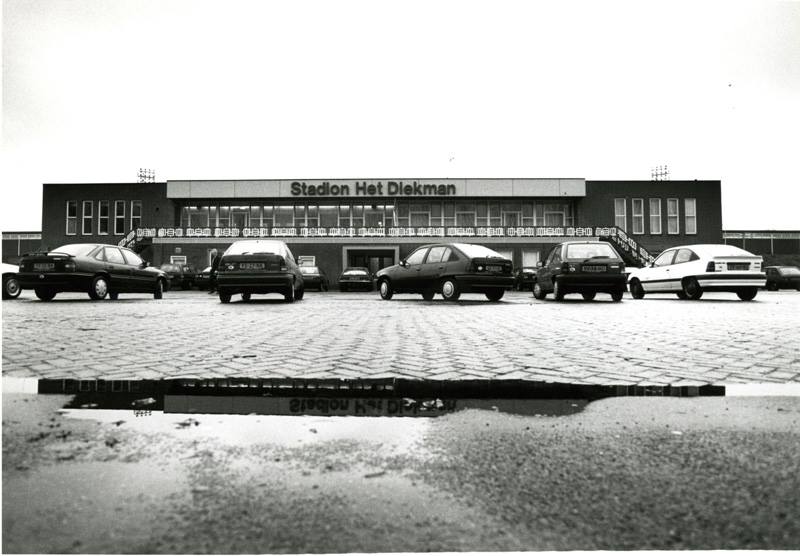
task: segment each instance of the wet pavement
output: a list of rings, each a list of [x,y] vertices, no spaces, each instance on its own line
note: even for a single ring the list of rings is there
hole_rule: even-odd
[[[132,410],[64,409],[69,395],[3,394],[3,552],[126,553],[279,553],[328,552],[687,549],[800,549],[800,481],[795,467],[800,458],[800,397],[614,398],[594,401],[566,415],[519,415],[484,409],[467,409],[436,417],[345,417],[136,413]]]
[[[3,303],[3,376],[110,380],[203,377],[294,378],[318,380],[399,379],[434,381],[499,380],[543,381],[595,385],[691,385],[765,382],[800,383],[800,330],[796,325],[800,307],[798,292],[760,292],[754,302],[741,302],[732,294],[708,294],[698,301],[682,301],[671,295],[651,295],[640,301],[627,297],[619,304],[601,295],[593,302],[568,297],[564,303],[534,300],[529,292],[509,292],[500,303],[489,303],[480,295],[466,295],[457,303],[423,301],[420,296],[404,295],[387,302],[374,293],[308,292],[303,302],[284,304],[278,296],[255,296],[252,301],[222,305],[216,297],[199,291],[168,292],[162,301],[130,294],[117,301],[92,302],[83,294],[62,294],[50,303],[39,302],[27,290],[19,300]]]

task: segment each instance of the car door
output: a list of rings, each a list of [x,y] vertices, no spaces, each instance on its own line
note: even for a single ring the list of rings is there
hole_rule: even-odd
[[[676,292],[682,290],[682,279],[687,276],[695,274],[698,269],[690,263],[698,258],[691,250],[684,248],[676,251],[675,257],[670,266],[666,269],[668,274],[665,288],[667,291]]]
[[[670,268],[676,252],[673,248],[663,252],[656,258],[652,265],[643,275],[641,281],[642,285],[646,292],[669,291],[668,283],[670,276]]]
[[[561,254],[562,246],[559,245],[554,248],[549,255],[540,271],[537,275],[537,278],[540,283],[543,290],[548,292],[553,290],[553,281],[554,277],[560,270],[562,261],[561,258]]]
[[[432,289],[436,287],[441,279],[446,268],[446,264],[450,255],[450,248],[446,246],[435,246],[430,248],[420,273],[420,282],[419,287],[427,289]]]
[[[114,292],[124,292],[131,291],[132,287],[132,273],[119,248],[110,246],[103,247],[104,255],[104,268],[109,275],[110,283],[110,290]]]
[[[130,279],[129,290],[139,292],[146,292],[153,291],[155,286],[155,275],[151,272],[145,270],[144,261],[135,253],[129,249],[121,248],[121,251],[130,270]]]
[[[410,254],[405,260],[405,264],[398,267],[397,277],[394,280],[396,287],[395,289],[413,292],[420,290],[422,266],[429,249],[427,246],[419,248]]]

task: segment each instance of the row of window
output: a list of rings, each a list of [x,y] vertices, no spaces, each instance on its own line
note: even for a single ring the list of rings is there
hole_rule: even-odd
[[[411,226],[418,227],[461,226],[465,227],[486,226],[574,226],[574,212],[572,203],[556,202],[452,202],[400,203],[388,205],[367,205],[346,203],[335,205],[323,205],[303,202],[291,205],[203,206],[182,206],[180,223],[181,227],[340,227],[376,227]]]
[[[130,223],[126,227],[126,215],[127,201],[118,200],[114,201],[113,230],[113,235],[123,235],[131,229],[141,227],[142,209],[142,202],[137,200],[130,201]],[[81,235],[95,235],[95,230],[95,201],[81,201]],[[97,201],[97,212],[96,235],[109,235],[111,215],[110,210],[110,201],[106,200]],[[76,235],[78,227],[78,201],[69,199],[66,203],[66,235]]]
[[[649,214],[649,235],[662,235],[662,198],[649,198],[648,202]],[[645,199],[634,197],[631,201],[632,217],[632,234],[638,235],[645,234]],[[667,198],[667,234],[672,235],[680,234],[680,203],[678,198]],[[684,234],[697,234],[696,198],[684,198]],[[614,203],[615,226],[627,232],[627,198],[615,198]]]

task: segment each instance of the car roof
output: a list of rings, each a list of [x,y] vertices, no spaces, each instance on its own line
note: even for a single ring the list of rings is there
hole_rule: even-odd
[[[703,256],[724,255],[735,256],[739,255],[748,256],[753,256],[753,254],[736,246],[728,244],[692,244],[690,245],[684,245],[667,248],[662,251],[682,249],[688,249],[693,251],[697,254]]]

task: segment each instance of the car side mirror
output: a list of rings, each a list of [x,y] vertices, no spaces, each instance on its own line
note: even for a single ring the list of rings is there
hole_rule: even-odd
[[[148,261],[144,261],[140,264],[140,268],[147,268],[150,264],[150,262]]]

